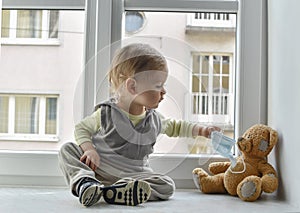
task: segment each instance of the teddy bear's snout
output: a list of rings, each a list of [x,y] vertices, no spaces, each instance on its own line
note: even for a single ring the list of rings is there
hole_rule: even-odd
[[[243,140],[245,139],[243,137],[239,137],[237,141],[238,142],[242,141]]]
[[[237,141],[237,144],[238,146],[241,151],[250,152],[252,148],[252,144],[250,140],[246,139],[243,137],[239,137]]]

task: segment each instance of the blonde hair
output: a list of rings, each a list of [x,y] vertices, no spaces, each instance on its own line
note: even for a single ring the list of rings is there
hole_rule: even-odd
[[[122,84],[129,78],[134,77],[135,74],[145,71],[153,70],[162,71],[167,71],[167,64],[164,56],[151,46],[147,44],[138,43],[134,43],[126,46],[120,49],[116,54],[112,61],[111,67],[109,71],[109,80],[111,87],[111,92],[116,93]]]

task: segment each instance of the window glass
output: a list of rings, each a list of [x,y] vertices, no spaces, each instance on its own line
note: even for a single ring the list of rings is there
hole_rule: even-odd
[[[17,22],[16,37],[19,38],[41,38],[42,26],[42,11],[40,10],[20,10],[18,11],[17,12]]]
[[[145,17],[143,12],[131,11],[129,11],[125,13],[125,29],[126,33],[132,34],[130,33],[135,33],[142,29],[145,23]]]
[[[234,64],[236,41],[236,14],[210,13],[203,12],[199,13],[151,12],[144,12],[145,22],[143,28],[133,34],[128,34],[125,28],[123,38],[123,45],[136,42],[142,42],[150,44],[164,54],[167,58],[169,69],[169,76],[166,86],[167,93],[165,98],[157,110],[167,117],[186,120],[200,123],[204,125],[216,125],[221,127],[228,136],[233,137],[234,127],[234,85],[235,68]],[[155,153],[211,153],[210,147],[206,145],[208,141],[201,137],[194,139],[169,138],[166,136],[160,136],[160,140],[155,144]],[[130,20],[125,16],[125,27],[129,25]],[[140,11],[135,11],[134,14],[139,14]]]
[[[7,96],[3,96],[1,97],[0,95],[0,133],[8,133],[8,100],[9,100]]]
[[[39,130],[39,98],[37,97],[28,97],[16,96],[15,99],[15,133],[26,133],[37,134]]]
[[[49,33],[48,37],[51,38],[58,38],[58,34],[59,18],[59,11],[51,10],[53,11],[49,11]]]
[[[10,11],[6,10],[2,10],[2,24],[1,37],[9,37],[10,21]]]
[[[73,133],[75,124],[75,116],[82,117],[83,97],[83,91],[82,80],[84,76],[83,72],[84,66],[83,61],[84,25],[85,11],[55,10],[4,10],[2,14],[2,23],[7,23],[2,26],[1,36],[7,35],[7,39],[22,41],[35,40],[60,39],[60,43],[56,45],[44,45],[44,43],[32,45],[23,45],[23,42],[18,42],[13,45],[2,43],[1,48],[1,56],[0,65],[1,69],[0,88],[0,150],[59,150],[62,144],[68,141],[73,141],[74,137]]]
[[[46,129],[45,133],[48,134],[56,134],[57,124],[57,98],[46,98],[46,116],[45,120],[46,124]]]

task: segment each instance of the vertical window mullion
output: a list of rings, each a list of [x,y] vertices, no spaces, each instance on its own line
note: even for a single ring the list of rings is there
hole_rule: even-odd
[[[208,84],[208,113],[209,116],[212,116],[213,99],[212,101],[213,95],[212,96],[213,89],[212,91],[213,87],[213,55],[209,55],[209,69],[208,76],[209,74],[208,81],[209,81]]]
[[[233,122],[234,120],[234,104],[235,89],[234,82],[233,82],[235,78],[235,72],[233,72],[233,58],[231,54],[229,57],[229,78],[230,76],[229,83],[229,88],[228,103],[228,112],[231,116],[230,117],[230,121]],[[234,95],[232,95],[233,93]]]
[[[200,69],[198,77],[200,82],[199,83],[199,93],[200,93],[198,97],[199,97],[198,106],[197,105],[198,109],[198,114],[203,114],[202,109],[203,102],[202,99],[203,95],[201,86],[202,82],[202,77],[203,69],[202,71],[203,65],[203,56],[201,55],[199,55],[200,59],[199,68]]]
[[[17,26],[17,10],[11,10],[10,13],[10,25],[9,34],[9,38],[16,38]]]
[[[10,134],[10,135],[15,133],[15,96],[9,96],[9,102],[8,119],[8,134]]]
[[[2,38],[2,31],[3,33],[2,28],[2,0],[0,0],[0,26],[1,32],[0,30],[1,35],[1,39]],[[1,53],[1,40],[0,41],[0,55]]]
[[[223,55],[220,55],[220,62],[219,69],[220,69],[219,71],[220,75],[219,80],[220,78],[219,86],[220,90],[219,88],[219,93],[217,102],[219,103],[218,106],[218,114],[223,114],[222,111],[223,106],[222,108],[223,103],[222,101],[223,97],[222,97],[224,92],[223,89],[223,75],[224,77],[223,72]]]
[[[59,114],[59,99],[57,96],[56,114],[56,135],[60,134],[59,133],[59,121],[58,123],[60,115]]]
[[[50,12],[46,10],[43,10],[42,13],[42,39],[47,39],[49,34],[49,26],[50,16]]]
[[[45,131],[46,119],[46,97],[42,96],[43,97],[40,97],[39,114],[39,134],[41,135],[45,135]]]

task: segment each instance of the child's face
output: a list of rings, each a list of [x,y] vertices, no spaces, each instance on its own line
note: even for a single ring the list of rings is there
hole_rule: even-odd
[[[164,86],[167,79],[168,73],[167,71],[144,71],[146,72],[139,73],[135,76],[136,82],[136,89],[137,95],[134,101],[137,104],[142,105],[149,109],[153,108],[157,108],[159,104],[163,99],[166,92]]]

